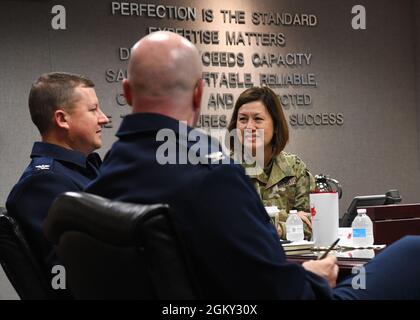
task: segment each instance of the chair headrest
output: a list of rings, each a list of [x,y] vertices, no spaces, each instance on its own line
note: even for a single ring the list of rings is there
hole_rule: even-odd
[[[126,245],[134,242],[136,236],[135,227],[156,215],[168,214],[169,206],[165,204],[142,205],[116,201],[112,201],[102,197],[82,192],[67,192],[58,196],[49,209],[48,215],[44,223],[44,231],[48,239],[56,244],[59,242],[60,237],[63,232],[71,230],[81,231],[91,235],[95,235],[98,239],[116,245]]]
[[[7,238],[10,241],[14,242],[14,245],[22,247],[25,249],[26,254],[32,255],[32,254],[27,241],[21,229],[21,228],[17,222],[13,217],[9,216],[5,208],[0,208],[0,230],[1,236],[0,238],[2,241]]]

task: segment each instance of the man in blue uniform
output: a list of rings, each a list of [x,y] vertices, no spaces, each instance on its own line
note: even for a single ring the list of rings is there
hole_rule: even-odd
[[[8,197],[6,204],[8,212],[21,224],[23,231],[35,253],[43,264],[46,271],[51,275],[51,267],[57,262],[52,245],[45,237],[42,230],[42,224],[52,202],[58,194],[68,191],[80,191],[93,179],[97,176],[101,160],[98,154],[92,152],[101,146],[101,127],[109,121],[100,109],[93,82],[83,76],[65,73],[49,73],[41,76],[32,86],[29,97],[29,108],[32,120],[41,134],[42,142],[35,142],[32,150],[30,163]]]
[[[310,261],[301,265],[288,262],[280,245],[278,236],[252,184],[241,166],[230,163],[207,136],[193,128],[197,122],[203,90],[199,53],[191,43],[177,34],[168,32],[156,32],[146,36],[133,46],[128,67],[128,78],[122,82],[126,99],[133,109],[133,114],[125,117],[117,133],[118,140],[109,152],[100,170],[100,176],[85,188],[87,192],[122,201],[147,204],[154,203],[168,203],[173,210],[172,218],[190,257],[199,285],[202,298],[236,299],[312,299],[349,298],[381,298],[384,291],[390,298],[401,297],[392,295],[397,282],[388,281],[389,275],[381,270],[381,265],[388,269],[390,260],[399,259],[399,250],[405,248],[404,254],[409,256],[420,248],[420,239],[409,239],[397,245],[387,253],[381,253],[382,261],[371,263],[372,267],[366,267],[368,295],[364,296],[351,287],[351,278],[335,288],[338,270],[335,257],[331,256],[319,261]],[[399,277],[409,288],[409,297],[420,298],[420,263],[416,260],[415,268],[409,267],[410,279]],[[381,282],[385,283],[375,292],[375,286]]]

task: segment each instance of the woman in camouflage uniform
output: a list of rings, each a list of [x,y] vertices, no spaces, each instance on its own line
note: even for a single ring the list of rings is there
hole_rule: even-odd
[[[304,229],[305,239],[311,239],[311,226],[309,210],[309,192],[315,188],[315,180],[303,162],[295,155],[283,151],[289,137],[289,133],[287,124],[280,101],[275,93],[267,87],[255,87],[246,90],[237,99],[230,123],[228,127],[229,132],[236,130],[239,140],[243,146],[242,152],[251,152],[254,157],[259,147],[263,150],[264,159],[261,166],[263,170],[255,171],[255,162],[252,166],[254,170],[250,170],[251,165],[244,165],[248,174],[252,180],[265,206],[277,206],[280,212],[275,224],[280,237],[286,239],[285,222],[291,209],[298,209],[298,214],[304,223]],[[230,135],[230,147],[234,146],[235,135]],[[262,133],[259,129],[264,129]]]

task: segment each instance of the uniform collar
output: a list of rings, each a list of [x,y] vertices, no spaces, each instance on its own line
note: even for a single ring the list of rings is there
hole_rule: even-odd
[[[200,143],[207,143],[210,151],[220,151],[221,149],[220,145],[217,140],[208,135],[200,130],[198,130],[189,126],[185,123],[176,119],[161,114],[153,113],[135,113],[125,116],[116,135],[119,139],[127,136],[149,132],[156,132],[163,129],[173,130],[177,135],[177,143],[188,148],[195,148],[200,149]]]
[[[38,157],[47,157],[52,158],[56,160],[68,162],[75,164],[85,169],[87,165],[87,159],[85,155],[79,152],[62,147],[61,146],[44,142],[35,142],[31,154],[31,158]]]

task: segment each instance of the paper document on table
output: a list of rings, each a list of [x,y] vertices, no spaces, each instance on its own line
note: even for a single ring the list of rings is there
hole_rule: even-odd
[[[337,258],[347,258],[356,259],[354,258],[363,259],[371,259],[375,257],[375,250],[371,249],[357,249],[353,250],[337,251],[333,253]]]
[[[301,241],[296,241],[284,244],[282,244],[284,251],[307,250],[309,250],[313,249],[314,245],[314,242],[312,241],[303,240]]]

